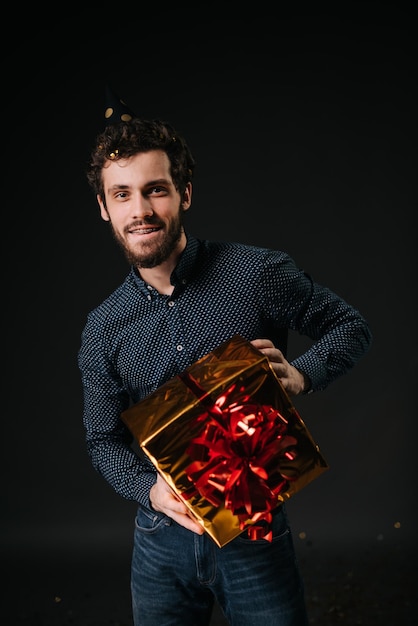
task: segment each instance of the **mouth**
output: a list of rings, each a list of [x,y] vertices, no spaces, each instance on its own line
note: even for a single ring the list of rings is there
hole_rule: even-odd
[[[128,234],[138,235],[146,235],[151,234],[160,230],[161,230],[161,227],[137,227],[128,229]]]

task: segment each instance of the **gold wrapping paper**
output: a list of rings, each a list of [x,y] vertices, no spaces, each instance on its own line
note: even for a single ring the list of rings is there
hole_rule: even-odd
[[[274,372],[267,358],[240,335],[236,335],[186,369],[182,374],[169,380],[146,398],[123,412],[121,417],[136,439],[140,447],[174,491],[184,502],[219,547],[223,546],[243,531],[242,516],[234,513],[222,502],[216,506],[195,489],[188,471],[195,459],[190,456],[190,443],[201,436],[207,414],[207,408],[226,396],[228,404],[232,406],[250,397],[252,404],[273,407],[283,416],[287,435],[296,444],[292,446],[293,454],[270,459],[268,468],[274,467],[276,487],[278,474],[286,476],[283,488],[277,494],[277,506],[291,497],[328,468],[326,461]],[[247,515],[248,523],[252,524],[251,515]]]

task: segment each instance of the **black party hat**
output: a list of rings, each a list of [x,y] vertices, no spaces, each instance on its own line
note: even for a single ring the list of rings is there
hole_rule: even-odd
[[[137,116],[112,90],[107,84],[106,86],[106,101],[105,99],[106,106],[104,115],[105,119],[105,126],[116,124],[122,121],[129,121]]]

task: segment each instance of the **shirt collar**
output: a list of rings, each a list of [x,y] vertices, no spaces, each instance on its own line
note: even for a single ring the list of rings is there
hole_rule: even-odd
[[[177,295],[190,281],[196,266],[199,251],[202,244],[198,239],[186,233],[187,240],[185,248],[180,256],[179,260],[171,275],[171,283],[175,288],[172,297]],[[141,278],[133,265],[131,268],[130,274],[136,284],[144,295],[149,299],[150,293],[152,290],[148,284]]]

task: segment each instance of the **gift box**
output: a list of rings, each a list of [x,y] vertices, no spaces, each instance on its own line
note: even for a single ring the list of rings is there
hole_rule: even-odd
[[[122,413],[121,418],[133,434],[141,449],[219,547],[223,546],[245,530],[250,538],[271,540],[270,524],[274,509],[291,497],[328,468],[328,464],[276,375],[267,357],[241,336],[236,335],[161,386],[154,392]]]

